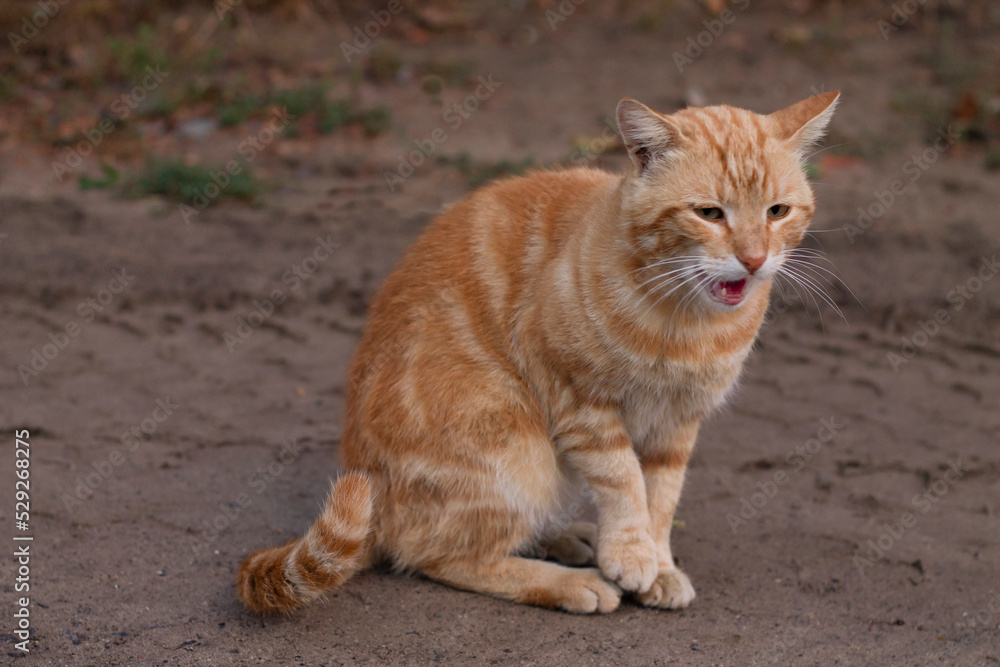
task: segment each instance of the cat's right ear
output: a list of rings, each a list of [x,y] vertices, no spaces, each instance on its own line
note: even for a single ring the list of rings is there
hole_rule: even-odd
[[[665,160],[676,148],[678,134],[676,129],[661,115],[632,98],[624,98],[618,104],[616,114],[619,128],[630,157],[640,174],[646,173],[654,163]]]
[[[840,91],[836,90],[813,96],[769,115],[778,138],[790,142],[795,153],[803,160],[809,148],[821,140],[839,100]]]

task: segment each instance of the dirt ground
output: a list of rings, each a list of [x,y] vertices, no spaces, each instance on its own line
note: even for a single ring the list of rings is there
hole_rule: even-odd
[[[614,22],[597,3],[550,5],[565,21],[514,1],[475,26],[421,43],[390,31],[378,37],[408,60],[464,58],[473,64],[465,82],[431,98],[404,69],[391,83],[351,82],[360,98],[392,109],[393,131],[372,139],[356,133],[273,141],[254,164],[277,185],[251,205],[225,201],[186,220],[176,202],[159,198],[128,199],[52,179],[54,149],[7,141],[0,171],[0,432],[6,433],[0,527],[14,537],[14,433],[26,428],[31,448],[30,655],[16,650],[13,541],[3,559],[2,660],[15,664],[396,664],[987,665],[1000,663],[1000,277],[999,172],[986,168],[1000,110],[1000,19],[994,6],[972,4],[968,21],[948,14],[948,3],[918,5],[900,29],[883,36],[879,23],[894,12],[887,4],[736,3],[720,34],[679,70],[674,56],[711,27],[711,16],[694,3],[660,3],[662,14]],[[688,102],[734,104],[765,112],[833,87],[844,91],[827,146],[844,145],[814,157],[818,210],[808,246],[826,251],[835,274],[827,291],[845,317],[806,296],[778,298],[734,402],[703,429],[683,496],[673,548],[699,594],[690,609],[667,614],[627,603],[609,616],[580,617],[507,603],[382,570],[364,573],[327,598],[289,617],[262,620],[245,612],[233,594],[236,567],[248,552],[301,535],[311,522],[335,473],[347,369],[370,298],[395,261],[438,211],[468,190],[468,169],[454,166],[465,153],[477,164],[577,161],[621,172],[627,164],[622,153],[601,154],[602,119],[625,94],[666,112]],[[337,60],[354,23],[258,19],[258,39],[296,40],[300,51]],[[224,162],[261,121],[196,137],[165,133],[156,149]],[[384,176],[439,127],[447,137],[436,149],[448,162],[427,159],[391,191]],[[987,124],[934,148],[938,131],[968,121],[962,97],[973,81]],[[457,128],[443,114],[478,91],[482,99]]]

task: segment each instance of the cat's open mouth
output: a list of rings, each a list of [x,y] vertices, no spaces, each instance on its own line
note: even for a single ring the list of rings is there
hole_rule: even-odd
[[[735,281],[713,281],[709,286],[709,293],[714,300],[727,305],[739,305],[744,299],[746,295],[747,278]]]

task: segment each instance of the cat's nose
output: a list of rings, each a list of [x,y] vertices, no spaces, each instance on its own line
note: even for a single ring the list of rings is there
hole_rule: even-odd
[[[739,260],[752,276],[764,263],[767,259],[766,253],[760,253],[762,254],[757,254],[740,257]]]

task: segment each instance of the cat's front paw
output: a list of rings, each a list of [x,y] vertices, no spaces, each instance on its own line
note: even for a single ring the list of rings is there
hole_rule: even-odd
[[[648,591],[636,594],[636,599],[645,606],[667,609],[679,609],[687,607],[692,602],[696,595],[695,591],[688,577],[678,568],[659,572]]]
[[[646,530],[634,530],[626,532],[616,532],[599,538],[598,551],[598,565],[605,576],[625,591],[648,591],[657,575],[658,566],[657,551],[655,542]]]

